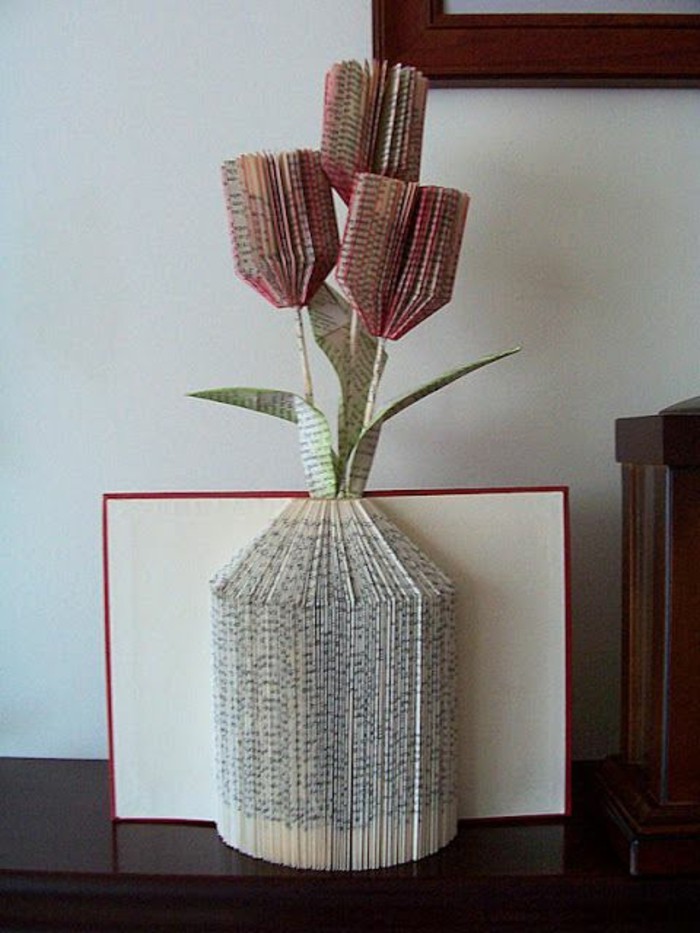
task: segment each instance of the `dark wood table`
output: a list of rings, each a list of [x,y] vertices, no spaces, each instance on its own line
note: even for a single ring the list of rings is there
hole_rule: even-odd
[[[575,767],[573,817],[548,822],[463,824],[455,841],[440,853],[410,865],[368,872],[328,873],[285,869],[242,856],[220,843],[213,825],[112,823],[109,814],[107,762],[101,761],[0,759],[0,931],[149,930],[320,931],[417,931],[458,930],[518,933],[565,933],[569,931],[647,931],[651,933],[693,933],[700,929],[700,876],[632,878],[610,848],[600,822],[588,807],[587,788],[591,786],[590,766]]]

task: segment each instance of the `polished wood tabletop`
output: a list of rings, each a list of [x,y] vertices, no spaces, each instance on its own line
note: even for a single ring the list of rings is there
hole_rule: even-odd
[[[700,929],[700,877],[632,879],[609,845],[602,825],[587,802],[592,766],[574,768],[574,811],[572,817],[542,821],[461,824],[456,840],[440,852],[417,863],[365,872],[315,872],[284,868],[243,856],[221,843],[212,824],[114,823],[110,820],[108,766],[105,761],[0,759],[0,931],[37,929],[50,930],[283,930],[463,930],[478,931],[638,931],[684,933]]]

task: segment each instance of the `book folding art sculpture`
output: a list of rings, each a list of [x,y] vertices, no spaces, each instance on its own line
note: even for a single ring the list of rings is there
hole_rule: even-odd
[[[454,706],[454,589],[447,577],[363,495],[383,424],[410,405],[467,374],[517,351],[510,349],[457,368],[378,409],[378,388],[387,359],[386,340],[397,340],[450,300],[470,198],[458,190],[418,184],[427,82],[414,68],[342,61],[326,75],[322,149],[242,155],[222,167],[236,271],[275,307],[293,309],[303,377],[304,393],[239,387],[208,390],[193,395],[283,418],[298,427],[309,498],[295,501],[212,580],[215,718],[219,804],[218,829],[225,842],[251,855],[293,866],[324,869],[367,869],[419,859],[445,845],[456,833]],[[304,308],[316,342],[338,374],[340,399],[335,443],[327,418],[315,405],[305,329]],[[343,236],[338,235],[332,189],[348,204]],[[344,295],[325,283],[333,268]]]
[[[402,862],[438,848],[453,838],[456,822],[454,735],[454,634],[453,587],[447,578],[366,499],[296,501],[214,581],[215,674],[217,684],[215,722],[219,737],[217,774],[223,794],[219,820],[220,833],[244,851],[287,864],[351,869]]]

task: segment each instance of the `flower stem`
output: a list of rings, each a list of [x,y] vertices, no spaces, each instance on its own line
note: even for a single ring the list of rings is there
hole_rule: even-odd
[[[359,316],[356,310],[353,310],[351,314],[349,338],[350,356],[350,365],[352,369],[354,367],[358,344],[359,336]]]
[[[297,342],[301,360],[305,399],[309,405],[313,405],[313,390],[311,373],[304,330],[302,311],[301,306],[296,309],[296,325]]]
[[[382,371],[382,359],[385,341],[385,337],[379,337],[377,342],[372,375],[368,390],[367,400],[363,424],[363,428],[367,428],[373,416],[377,393]]]

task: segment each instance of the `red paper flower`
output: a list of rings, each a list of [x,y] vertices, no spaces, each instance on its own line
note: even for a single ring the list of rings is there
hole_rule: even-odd
[[[376,337],[399,338],[449,301],[452,293],[469,201],[468,195],[456,189],[420,185],[367,173],[357,176],[338,262],[337,277],[369,333]]]
[[[323,166],[333,185],[347,204],[350,198],[355,176],[363,171],[410,181],[418,180],[419,175],[428,80],[414,67],[377,62],[363,65],[356,61],[335,63],[326,75],[322,143],[321,149]]]
[[[337,260],[339,241],[330,185],[321,167],[320,151],[296,150],[274,154],[248,154],[224,163],[222,172],[237,274],[278,308],[305,306],[329,273]]]

